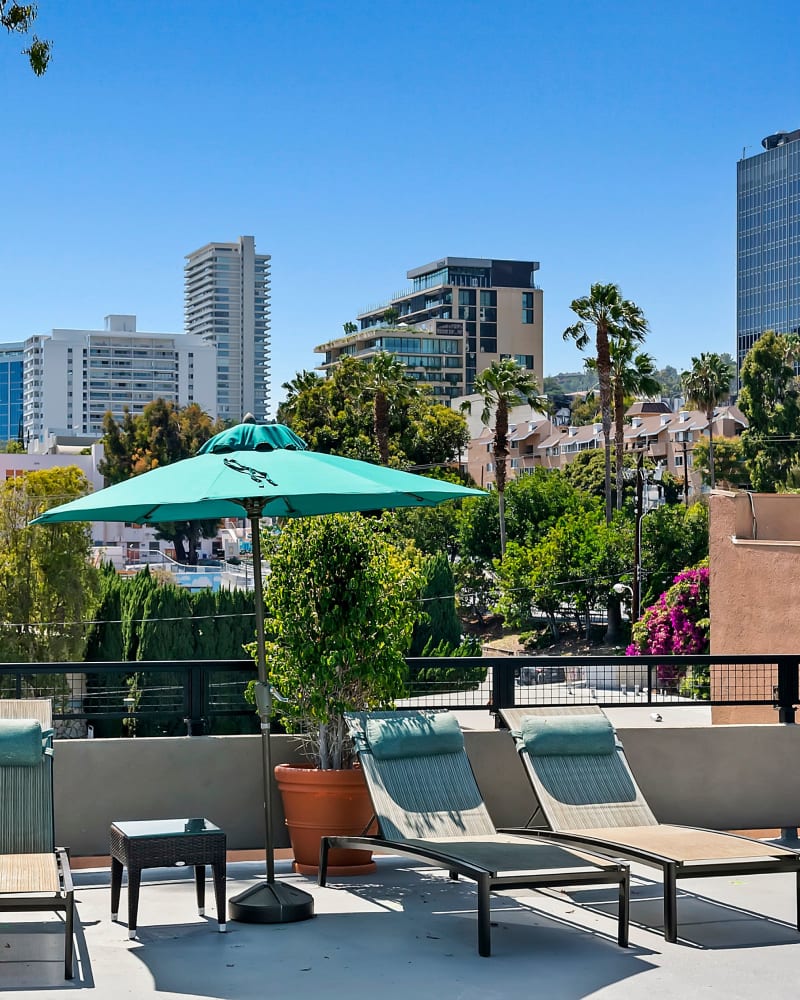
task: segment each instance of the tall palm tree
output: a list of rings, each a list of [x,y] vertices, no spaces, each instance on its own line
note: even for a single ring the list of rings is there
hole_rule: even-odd
[[[615,438],[615,461],[616,509],[622,510],[623,489],[624,429],[626,399],[635,395],[652,396],[661,394],[661,385],[656,376],[656,364],[652,356],[644,352],[636,352],[636,343],[627,336],[611,336],[609,343],[611,370],[612,407]],[[596,370],[596,359],[589,359],[586,364],[587,369]]]
[[[364,388],[373,398],[373,430],[381,463],[385,465],[389,463],[389,417],[392,406],[404,405],[420,394],[420,389],[416,382],[408,373],[407,367],[393,354],[381,350],[369,361],[369,370]]]
[[[565,340],[572,339],[581,351],[591,343],[587,325],[595,327],[596,368],[598,376],[605,455],[605,507],[606,521],[610,523],[612,517],[611,466],[612,393],[611,376],[610,338],[625,336],[633,342],[642,343],[647,329],[647,322],[641,309],[632,301],[623,299],[618,285],[596,283],[591,286],[589,295],[572,301],[570,308],[579,318],[577,322],[566,329],[562,335]]]
[[[501,558],[505,556],[506,538],[504,496],[506,481],[506,459],[508,455],[508,410],[522,401],[543,411],[547,405],[547,397],[539,394],[539,387],[535,374],[522,368],[511,358],[494,362],[474,379],[474,392],[482,397],[483,407],[481,414],[482,423],[488,427],[494,410],[493,453],[498,496]],[[471,412],[471,401],[462,403],[462,411]]]
[[[708,421],[709,435],[709,480],[711,489],[715,487],[714,453],[713,446],[713,419],[716,406],[730,395],[731,366],[716,353],[702,352],[699,357],[692,357],[692,369],[681,374],[682,384],[690,405],[705,412]]]

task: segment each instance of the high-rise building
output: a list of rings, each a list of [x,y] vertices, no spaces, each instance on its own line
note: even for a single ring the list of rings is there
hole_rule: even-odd
[[[23,377],[23,343],[0,343],[0,442],[19,439],[22,429]]]
[[[800,129],[790,132],[779,132],[762,139],[763,152],[739,160],[737,167],[737,359],[740,368],[745,355],[765,330],[773,330],[779,333],[800,333]]]
[[[187,255],[185,269],[185,332],[213,343],[217,351],[217,414],[221,419],[239,422],[248,411],[260,422],[268,420],[270,404],[270,255],[256,253],[253,236],[243,236],[235,243],[210,243]]]
[[[200,338],[178,334],[137,332],[136,317],[131,315],[108,315],[103,331],[55,329],[48,335],[31,336],[23,344],[23,429],[26,440],[43,440],[49,433],[80,437],[101,436],[104,414],[109,411],[119,420],[125,407],[135,416],[157,397],[181,407],[194,402],[213,416],[216,411],[216,358],[213,346]]]
[[[496,360],[510,357],[543,379],[543,355],[542,291],[534,284],[539,262],[446,257],[427,265],[409,270],[406,277],[412,281],[411,288],[357,315],[359,329],[314,348],[326,357],[321,367],[330,370],[347,354],[367,358],[382,350],[393,354],[407,366],[410,375],[433,390],[443,401],[472,392],[475,376]]]

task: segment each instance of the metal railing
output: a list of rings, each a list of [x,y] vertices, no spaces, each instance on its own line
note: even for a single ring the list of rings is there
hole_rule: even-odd
[[[794,723],[799,690],[800,654],[796,655],[659,657],[591,656],[499,656],[408,659],[409,677],[406,696],[398,701],[398,707],[443,708],[490,711],[513,707],[594,704],[603,707],[667,706],[766,706],[776,709],[776,722]],[[244,697],[245,685],[256,676],[252,659],[216,661],[170,661],[152,662],[0,664],[0,697],[53,697],[54,717],[63,735],[86,736],[91,725],[96,735],[199,735],[211,733],[257,731],[255,711]]]

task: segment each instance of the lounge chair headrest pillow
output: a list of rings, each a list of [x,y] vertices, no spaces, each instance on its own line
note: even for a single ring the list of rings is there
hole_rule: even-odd
[[[522,739],[530,756],[559,756],[604,755],[612,754],[615,750],[615,740],[613,727],[604,715],[585,715],[583,716],[555,716],[541,717],[527,716],[522,719],[521,733]]]
[[[9,719],[0,719],[0,766],[36,766],[42,762],[42,732],[40,723],[35,720]]]
[[[450,713],[441,713],[404,715],[400,714],[391,718],[367,718],[365,728],[366,738],[374,757],[378,759],[408,758],[458,752],[464,748],[463,736],[456,717]]]

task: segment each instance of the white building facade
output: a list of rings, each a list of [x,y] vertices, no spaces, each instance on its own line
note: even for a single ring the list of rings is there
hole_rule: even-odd
[[[243,236],[235,243],[210,243],[187,255],[185,269],[185,334],[200,337],[217,347],[217,414],[220,419],[238,422],[249,412],[261,423],[270,417],[270,255],[256,253],[253,236]]]
[[[182,407],[194,402],[214,417],[217,413],[216,378],[216,352],[212,344],[201,338],[182,334],[137,332],[135,316],[113,314],[105,318],[103,331],[55,329],[48,335],[36,335],[23,342],[23,432],[27,440],[42,441],[51,434],[85,437],[100,437],[105,413],[110,411],[119,421],[126,407],[133,416],[141,413],[147,404],[158,398]]]

